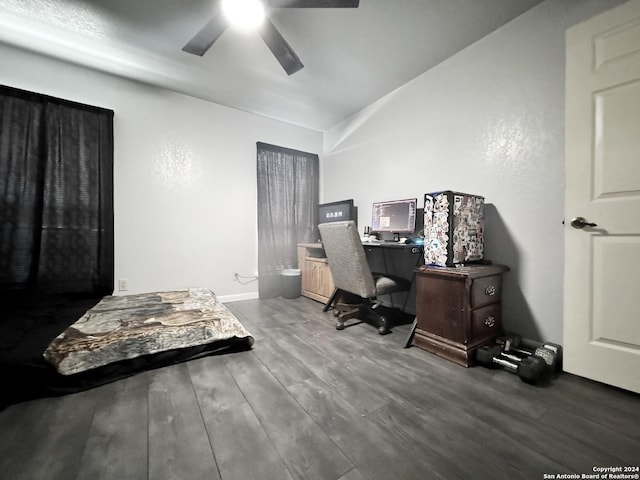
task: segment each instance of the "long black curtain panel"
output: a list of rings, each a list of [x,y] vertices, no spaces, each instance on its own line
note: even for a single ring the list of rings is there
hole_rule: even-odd
[[[257,142],[258,222],[258,252],[259,294],[260,298],[274,297],[282,294],[281,274],[284,269],[296,268],[297,264],[297,244],[318,240],[317,219],[317,212],[319,200],[319,159],[318,155]]]
[[[4,293],[20,291],[52,293],[89,293],[108,294],[113,292],[113,111],[89,106],[0,85],[0,291]]]

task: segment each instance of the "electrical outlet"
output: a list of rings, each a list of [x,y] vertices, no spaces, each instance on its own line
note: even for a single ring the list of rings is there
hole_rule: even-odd
[[[128,280],[124,279],[119,279],[118,284],[118,290],[121,291],[127,291],[128,289]]]

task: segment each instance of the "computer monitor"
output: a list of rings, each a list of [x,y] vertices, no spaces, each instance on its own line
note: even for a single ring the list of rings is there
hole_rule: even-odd
[[[374,202],[372,212],[372,222],[371,231],[376,232],[403,233],[414,233],[415,229],[416,221],[417,199],[412,199],[398,200],[379,202]]]
[[[318,224],[340,221],[353,220],[357,222],[353,198],[319,205],[318,210]]]

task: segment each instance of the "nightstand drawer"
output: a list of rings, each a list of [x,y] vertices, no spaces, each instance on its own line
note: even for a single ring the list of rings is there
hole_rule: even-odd
[[[474,310],[472,312],[471,316],[472,338],[476,340],[488,337],[498,336],[502,332],[501,311],[501,303],[494,303],[494,304]]]
[[[471,289],[471,293],[470,304],[473,309],[501,301],[502,287],[502,274],[496,275],[478,278],[474,280]]]

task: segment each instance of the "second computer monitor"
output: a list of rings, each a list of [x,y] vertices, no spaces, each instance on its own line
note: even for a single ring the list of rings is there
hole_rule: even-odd
[[[350,220],[357,221],[357,207],[354,206],[354,200],[351,199],[328,203],[320,204],[318,208],[318,223],[325,223]]]
[[[414,233],[416,224],[417,199],[410,199],[376,202],[373,204],[372,215],[372,222],[371,231],[376,232],[403,233]]]

